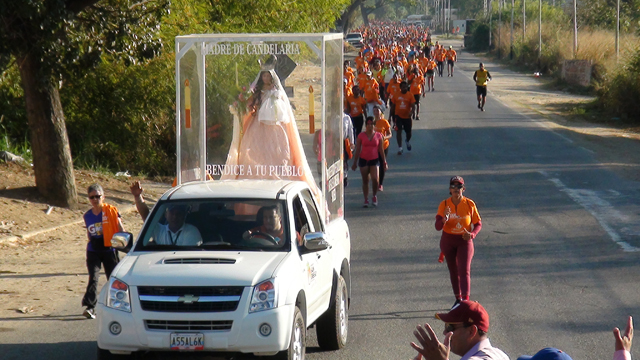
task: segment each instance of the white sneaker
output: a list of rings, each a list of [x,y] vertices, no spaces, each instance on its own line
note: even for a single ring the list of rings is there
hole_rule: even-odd
[[[406,141],[406,146],[408,151],[411,151],[412,149],[411,145],[409,141]]]
[[[400,155],[404,154],[403,153],[403,151],[402,147],[400,147],[397,154]]]
[[[83,316],[88,319],[94,319],[96,318],[95,311],[95,310],[96,309],[87,307],[83,312]]]

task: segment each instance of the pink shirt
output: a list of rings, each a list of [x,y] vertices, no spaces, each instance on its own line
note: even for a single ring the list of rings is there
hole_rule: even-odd
[[[631,360],[631,356],[629,351],[623,350],[619,350],[614,352],[613,360]]]
[[[361,141],[361,146],[362,144],[360,155],[359,157],[365,160],[376,160],[379,156],[378,151],[379,145],[383,139],[382,134],[377,132],[376,131],[370,141],[366,133],[367,132],[362,132],[357,136]]]

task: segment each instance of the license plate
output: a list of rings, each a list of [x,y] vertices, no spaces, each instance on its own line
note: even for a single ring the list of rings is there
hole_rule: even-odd
[[[200,333],[172,333],[171,336],[170,350],[204,350],[204,335]]]

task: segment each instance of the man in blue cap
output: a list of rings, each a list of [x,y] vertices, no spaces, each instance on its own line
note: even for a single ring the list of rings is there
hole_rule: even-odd
[[[518,360],[572,360],[572,358],[566,353],[561,350],[554,348],[544,348],[534,355],[532,356],[524,355],[519,357]]]

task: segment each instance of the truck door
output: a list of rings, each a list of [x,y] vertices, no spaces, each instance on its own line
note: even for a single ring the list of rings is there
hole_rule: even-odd
[[[327,250],[305,253],[304,249],[299,245],[298,249],[301,254],[302,263],[304,267],[304,280],[306,287],[306,292],[308,303],[308,321],[313,321],[325,310],[322,305],[329,300],[330,294],[330,289],[332,280],[331,275],[331,264]],[[309,216],[303,199],[298,196],[293,200],[294,221],[296,230],[301,239],[306,233],[315,231],[314,225]],[[329,294],[325,294],[327,285],[327,281],[329,284]],[[326,275],[329,270],[329,276]]]

